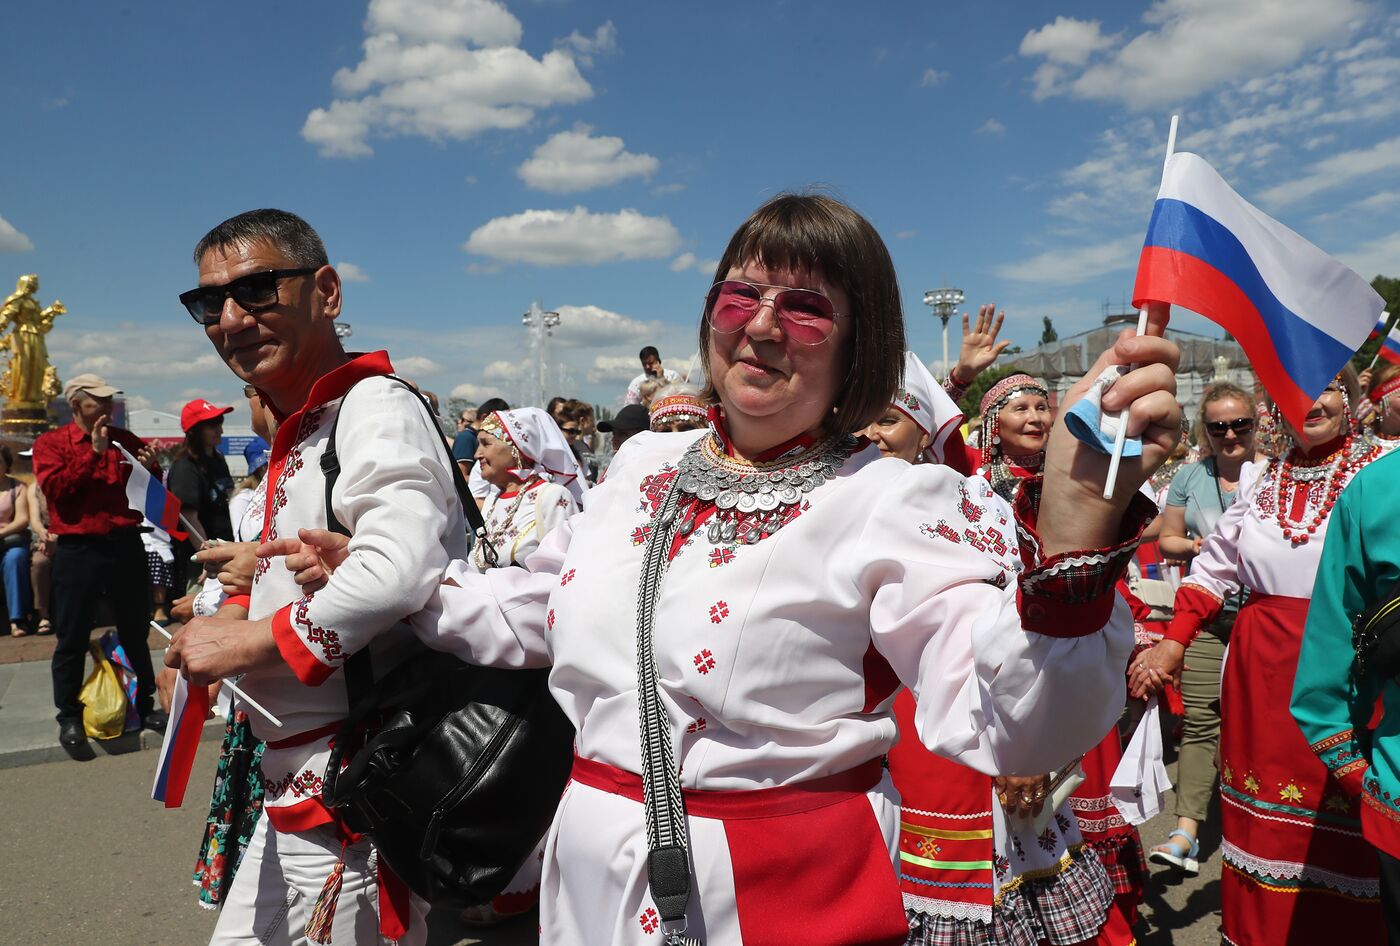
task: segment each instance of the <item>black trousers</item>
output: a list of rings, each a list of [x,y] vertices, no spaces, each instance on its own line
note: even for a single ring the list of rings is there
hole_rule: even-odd
[[[1380,865],[1380,897],[1387,929],[1389,946],[1400,946],[1400,860],[1378,849]]]
[[[58,721],[81,720],[82,708],[79,697],[98,596],[105,591],[113,611],[118,637],[136,672],[138,687],[135,709],[143,716],[152,711],[155,685],[148,644],[148,624],[151,614],[150,578],[146,554],[138,532],[134,528],[100,536],[59,536],[52,561],[51,586],[51,618],[56,641],[51,667],[55,703]]]

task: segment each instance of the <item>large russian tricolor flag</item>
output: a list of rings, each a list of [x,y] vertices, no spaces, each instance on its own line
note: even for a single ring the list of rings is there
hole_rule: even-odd
[[[1377,353],[1380,358],[1394,364],[1400,364],[1400,325],[1389,331]]]
[[[177,539],[187,539],[187,533],[179,530],[181,505],[179,499],[172,494],[138,461],[120,444],[114,444],[132,468],[124,488],[130,508],[143,514],[153,525]]]
[[[1199,156],[1181,151],[1169,157],[1142,251],[1133,298],[1139,308],[1153,302],[1180,305],[1221,325],[1239,341],[1261,381],[1288,420],[1300,430],[1313,403],[1369,335],[1385,305],[1362,277],[1245,201]]]

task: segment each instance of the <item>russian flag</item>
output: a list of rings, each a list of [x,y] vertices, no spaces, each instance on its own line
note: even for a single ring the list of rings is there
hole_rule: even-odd
[[[1400,325],[1388,332],[1383,343],[1377,353],[1379,357],[1393,364],[1400,364]]]
[[[152,798],[163,803],[166,809],[180,807],[189,781],[203,726],[209,714],[209,689],[204,686],[191,688],[183,675],[177,675],[173,690],[170,714],[161,749],[152,790]]]
[[[1286,418],[1299,430],[1313,403],[1367,338],[1385,304],[1362,277],[1245,201],[1199,156],[1181,151],[1168,159],[1140,259],[1133,299],[1137,307],[1153,302],[1180,305],[1221,325],[1239,341],[1259,378]]]
[[[144,515],[153,525],[177,539],[187,539],[187,533],[179,530],[181,502],[172,494],[138,461],[120,444],[113,443],[132,468],[125,487],[130,508]]]
[[[1385,335],[1387,331],[1387,327],[1389,320],[1389,313],[1383,311],[1368,336],[1368,340]]]

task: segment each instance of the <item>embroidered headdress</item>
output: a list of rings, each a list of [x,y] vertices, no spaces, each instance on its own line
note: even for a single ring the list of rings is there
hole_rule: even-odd
[[[981,445],[984,468],[988,473],[993,489],[1008,500],[1014,495],[1019,479],[1012,471],[1001,444],[998,417],[1000,410],[1017,397],[1027,394],[1048,398],[1048,391],[1042,383],[1027,374],[1017,373],[1002,379],[987,391],[981,402]],[[1016,457],[1015,461],[1024,466],[1038,466],[1043,456],[1043,451],[1033,457]]]
[[[689,420],[703,426],[707,423],[709,404],[694,390],[684,386],[672,385],[660,392],[652,402],[649,414],[651,431],[663,430],[667,424],[677,420]]]
[[[931,439],[925,451],[925,458],[931,462],[945,463],[945,447],[951,435],[956,432],[965,418],[963,414],[922,362],[912,351],[905,351],[904,383],[896,392],[892,406],[904,413]]]
[[[528,407],[494,412],[482,424],[482,430],[507,441],[511,446],[517,459],[517,467],[510,472],[524,483],[534,475],[567,488],[582,509],[587,488],[582,471],[573,452],[558,425],[543,409]]]

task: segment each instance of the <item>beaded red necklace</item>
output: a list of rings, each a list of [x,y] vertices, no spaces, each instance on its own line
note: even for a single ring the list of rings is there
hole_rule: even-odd
[[[1348,434],[1337,448],[1324,456],[1314,459],[1304,457],[1296,463],[1293,458],[1299,452],[1297,447],[1291,448],[1279,461],[1280,467],[1275,480],[1275,517],[1284,537],[1295,547],[1304,545],[1326,519],[1353,471],[1359,469],[1377,449]],[[1294,484],[1310,486],[1322,479],[1326,480],[1325,492],[1309,522],[1292,524],[1288,518],[1288,502],[1284,491],[1290,498]]]

